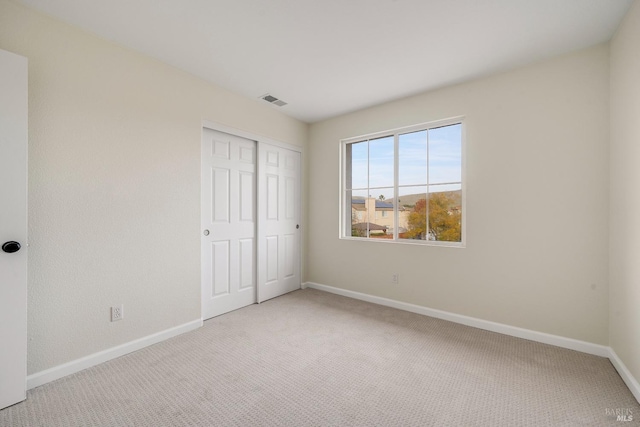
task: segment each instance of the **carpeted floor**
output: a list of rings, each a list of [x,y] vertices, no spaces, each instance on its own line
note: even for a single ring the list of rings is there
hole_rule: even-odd
[[[640,406],[607,359],[494,333],[309,289],[298,291],[209,320],[199,329],[29,391],[27,401],[0,411],[0,426],[328,426],[504,426],[639,425]],[[615,409],[631,410],[634,421],[623,423],[616,420]]]

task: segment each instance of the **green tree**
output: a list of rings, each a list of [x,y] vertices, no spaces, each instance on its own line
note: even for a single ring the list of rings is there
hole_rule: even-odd
[[[429,229],[427,232],[427,202],[424,198],[417,201],[408,219],[408,230],[405,237],[417,239],[428,239],[428,233],[437,241],[461,241],[461,211],[455,206],[456,200],[450,193],[444,192],[429,194],[429,216]]]
[[[380,195],[379,198],[379,200],[383,201],[384,199],[385,201],[385,196],[384,195]]]

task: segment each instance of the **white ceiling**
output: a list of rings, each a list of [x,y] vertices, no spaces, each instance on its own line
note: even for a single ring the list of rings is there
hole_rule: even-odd
[[[260,102],[257,97],[269,93],[289,103],[279,111],[304,121],[312,122],[439,87],[467,80],[600,43],[610,39],[633,0],[108,0],[18,0],[23,3],[110,40],[144,53]]]

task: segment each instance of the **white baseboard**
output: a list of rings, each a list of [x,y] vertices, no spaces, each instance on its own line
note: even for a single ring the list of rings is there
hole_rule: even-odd
[[[549,334],[467,316],[448,312],[390,299],[311,282],[307,282],[305,287],[316,289],[377,304],[415,313],[437,318],[477,328],[512,336],[591,354],[603,357],[609,357],[609,347],[564,337]]]
[[[108,349],[98,352],[34,374],[27,376],[27,389],[31,389],[72,374],[96,365],[138,350],[167,339],[198,328],[203,325],[202,319],[198,319],[133,341]]]
[[[617,371],[638,402],[640,403],[640,384],[637,379],[633,376],[626,366],[618,356],[613,348],[609,348],[609,358],[611,362]]]

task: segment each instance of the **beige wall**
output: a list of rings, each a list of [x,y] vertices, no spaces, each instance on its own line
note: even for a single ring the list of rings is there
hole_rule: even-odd
[[[309,220],[308,277],[310,281],[598,344],[608,345],[608,186],[609,90],[608,47],[604,45],[513,71],[408,98],[311,125],[310,136],[310,193]],[[467,245],[465,249],[340,240],[338,226],[339,139],[461,115],[467,118]],[[400,272],[400,284],[391,285],[391,274]]]
[[[28,370],[30,374],[157,332],[200,318],[200,141],[202,120],[209,120],[292,144],[306,145],[308,126],[255,101],[240,97],[176,69],[93,36],[8,1],[0,0],[0,48],[29,58],[29,285]],[[124,303],[125,320],[109,323],[109,306]]]
[[[611,171],[610,198],[611,235],[610,240],[610,345],[636,379],[640,379],[640,194],[637,187],[640,182],[640,40],[640,1],[636,0],[626,16],[611,44],[611,138],[610,167]]]

